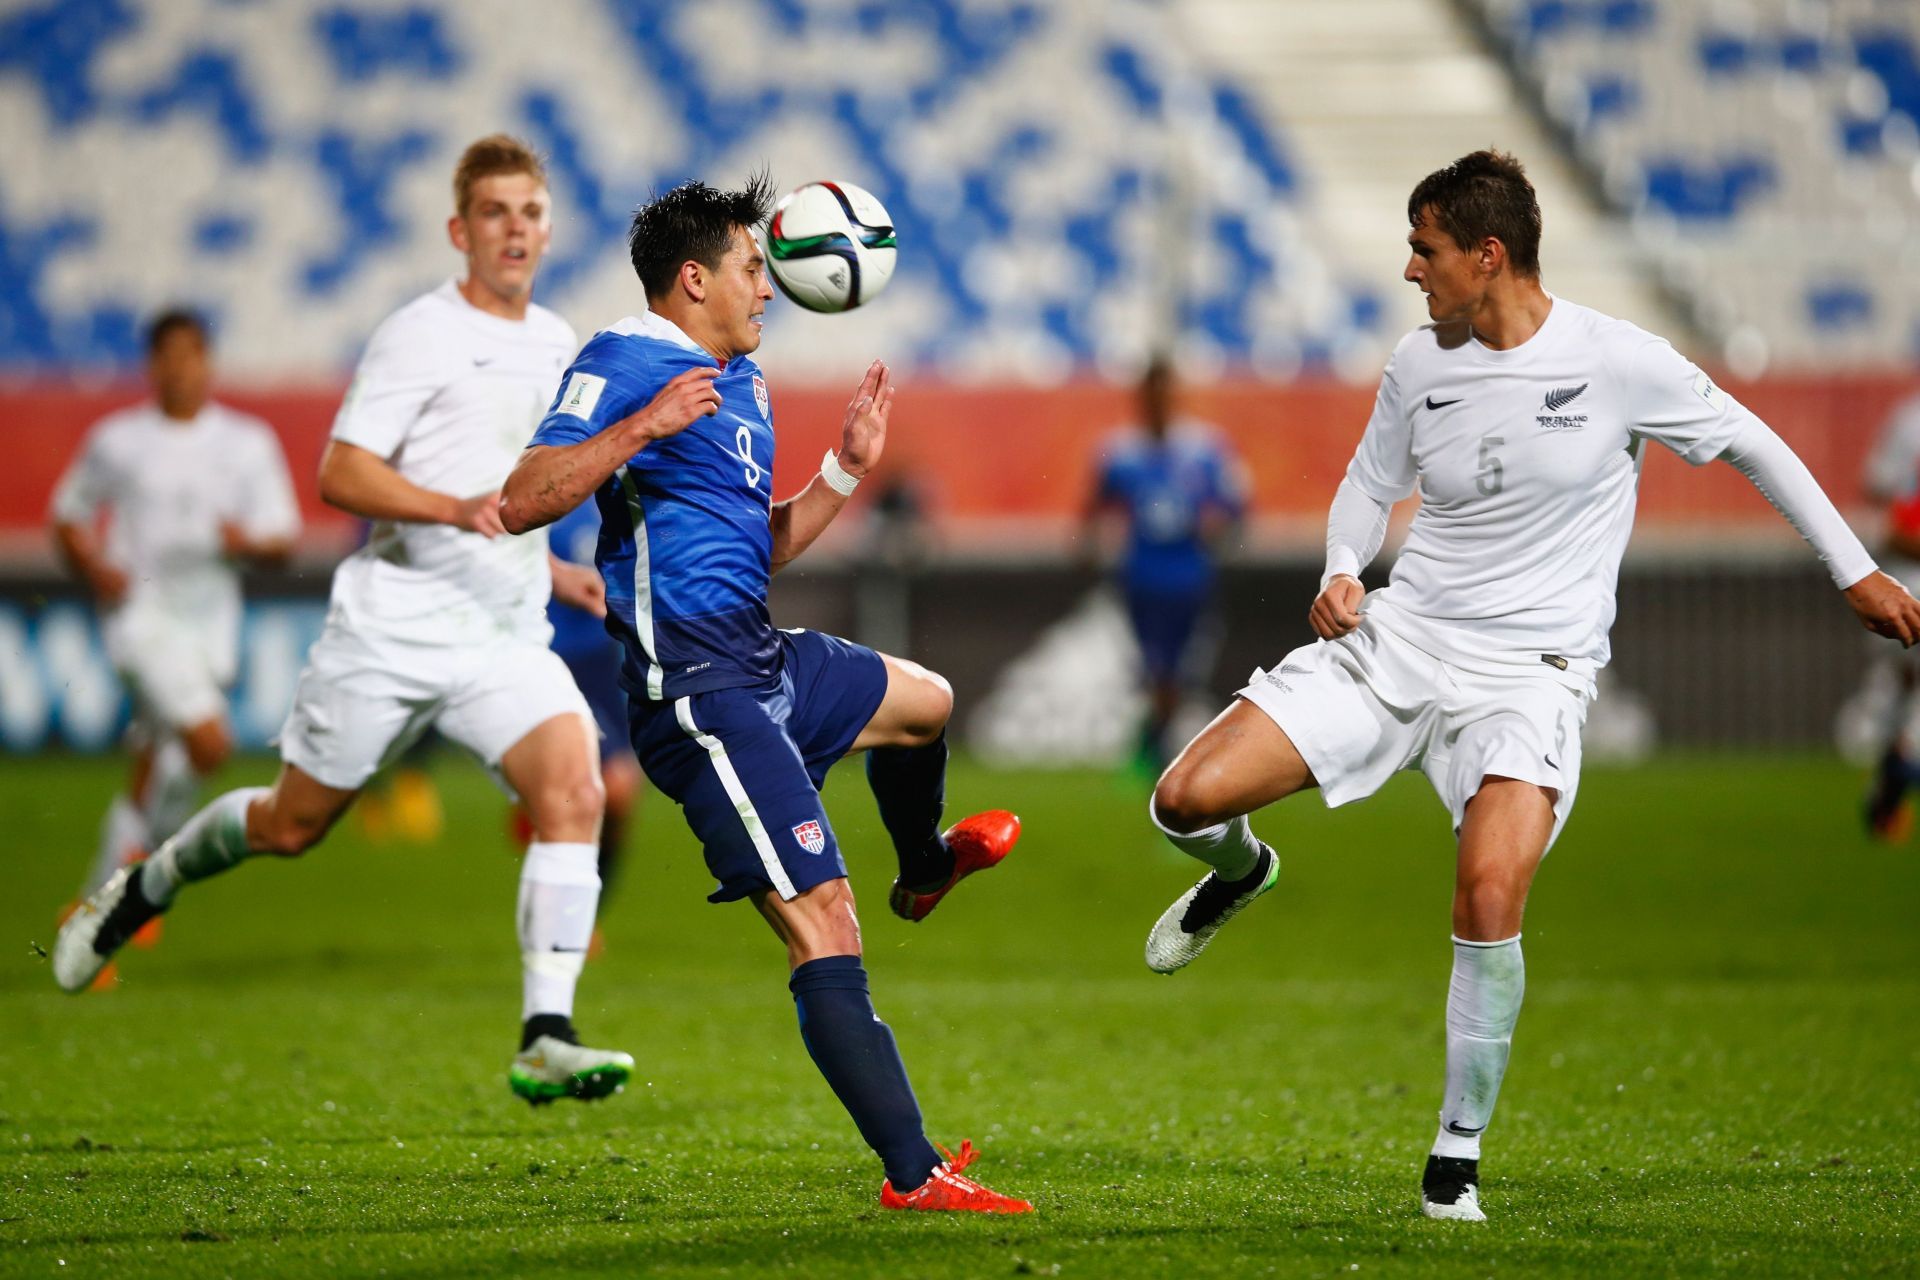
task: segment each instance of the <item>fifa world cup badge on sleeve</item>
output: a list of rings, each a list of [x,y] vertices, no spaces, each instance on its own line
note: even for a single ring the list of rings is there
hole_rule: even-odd
[[[810,820],[793,826],[792,833],[799,844],[807,853],[817,855],[823,852],[826,844],[823,828],[818,821]]]
[[[590,419],[601,395],[606,386],[606,379],[595,375],[577,372],[572,375],[558,407],[559,411],[584,419]]]

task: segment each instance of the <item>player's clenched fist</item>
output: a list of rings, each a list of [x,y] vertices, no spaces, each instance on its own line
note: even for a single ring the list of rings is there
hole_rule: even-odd
[[[686,371],[670,380],[644,409],[622,421],[619,428],[635,432],[643,443],[664,439],[680,433],[700,417],[717,414],[722,400],[713,382],[721,371],[715,366],[701,366]]]
[[[1361,623],[1359,605],[1365,593],[1362,584],[1350,576],[1342,574],[1334,577],[1313,603],[1309,613],[1310,624],[1322,639],[1335,639],[1350,633]]]

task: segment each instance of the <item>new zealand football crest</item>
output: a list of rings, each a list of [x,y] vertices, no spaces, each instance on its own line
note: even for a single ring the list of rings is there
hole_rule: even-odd
[[[792,831],[796,840],[805,851],[811,854],[820,854],[824,850],[826,842],[823,828],[818,821],[810,820],[792,827]],[[756,377],[756,385],[760,381]]]
[[[758,374],[754,374],[752,380],[752,384],[756,402],[763,419],[770,422],[769,401],[769,395],[765,380]]]

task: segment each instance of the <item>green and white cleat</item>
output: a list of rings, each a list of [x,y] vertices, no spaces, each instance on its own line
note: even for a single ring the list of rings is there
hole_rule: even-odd
[[[86,991],[114,954],[147,923],[162,913],[139,892],[140,864],[122,868],[84,900],[61,925],[53,949],[51,966],[58,985],[72,994]]]
[[[635,1059],[624,1052],[581,1046],[550,1035],[540,1035],[514,1058],[509,1068],[509,1084],[514,1093],[537,1107],[567,1096],[585,1101],[606,1097],[622,1091],[632,1074]]]
[[[1279,874],[1279,860],[1270,847],[1262,844],[1261,863],[1242,881],[1226,881],[1213,872],[1174,902],[1154,925],[1145,944],[1146,965],[1155,972],[1169,974],[1192,962],[1207,946],[1222,926],[1252,901],[1273,887]]]

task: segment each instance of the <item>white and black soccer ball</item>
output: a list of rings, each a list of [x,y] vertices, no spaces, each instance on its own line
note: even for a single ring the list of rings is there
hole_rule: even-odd
[[[794,189],[777,204],[767,228],[767,258],[773,279],[790,299],[809,310],[826,313],[845,312],[870,301],[884,289],[894,272],[897,251],[895,233],[889,213],[869,191],[847,182],[815,182]]]

